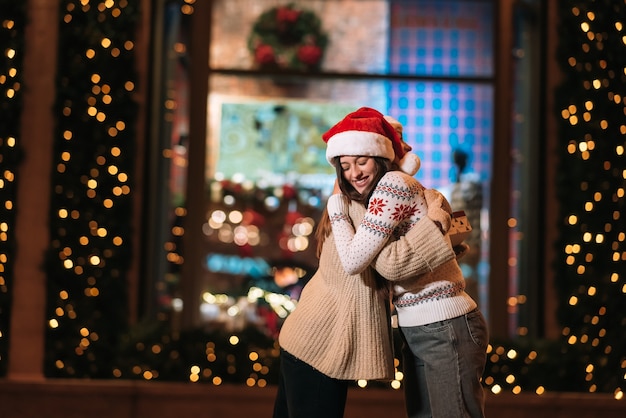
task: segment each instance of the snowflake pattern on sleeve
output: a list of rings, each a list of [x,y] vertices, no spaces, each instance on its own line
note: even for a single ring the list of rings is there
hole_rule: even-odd
[[[381,214],[384,210],[386,203],[383,199],[379,198],[372,198],[368,206],[368,212],[373,213],[371,214],[377,215]]]
[[[422,217],[426,215],[427,209],[423,186],[414,178],[399,172],[388,172],[383,177],[372,193],[365,216],[355,231],[346,214],[330,213],[331,223],[337,249],[344,268],[348,274],[356,274],[362,272],[373,260],[391,237],[397,237],[403,235]]]

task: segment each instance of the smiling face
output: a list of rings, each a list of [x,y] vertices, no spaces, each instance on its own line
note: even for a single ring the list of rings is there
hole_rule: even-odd
[[[376,179],[376,175],[378,169],[374,158],[366,156],[341,156],[339,160],[343,177],[348,182],[353,186],[356,191],[362,194]]]

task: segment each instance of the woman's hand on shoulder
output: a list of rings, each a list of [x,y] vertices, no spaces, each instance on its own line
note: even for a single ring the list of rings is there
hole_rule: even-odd
[[[425,197],[428,207],[428,211],[427,215],[439,228],[444,235],[447,233],[451,225],[451,217],[452,211],[449,203],[445,197],[438,191],[434,189],[426,189],[424,192]]]

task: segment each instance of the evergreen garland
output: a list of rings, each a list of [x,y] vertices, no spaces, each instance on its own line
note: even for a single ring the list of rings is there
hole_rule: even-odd
[[[301,71],[319,70],[328,41],[328,36],[323,30],[320,18],[312,11],[300,8],[291,3],[286,5],[273,7],[263,12],[254,23],[248,39],[248,48],[253,57],[254,63],[261,69],[272,70],[291,69]]]
[[[578,390],[593,392],[619,392],[624,390],[624,376],[626,372],[626,341],[621,333],[626,323],[626,218],[626,73],[626,47],[624,40],[626,29],[626,3],[607,0],[590,2],[561,0],[558,60],[564,74],[562,83],[555,96],[557,117],[561,120],[558,147],[560,163],[558,169],[557,190],[560,209],[559,237],[556,246],[555,276],[559,302],[558,317],[563,329],[561,354],[577,360],[568,365],[572,379],[578,379]]]
[[[13,260],[16,241],[14,233],[15,227],[15,214],[18,209],[15,205],[18,185],[17,171],[22,155],[20,140],[20,117],[22,110],[24,36],[26,21],[26,3],[12,0],[0,0],[0,51],[3,56],[0,62],[0,192],[2,198],[0,202],[0,377],[7,373],[8,341],[10,336],[11,288],[13,280]]]
[[[502,391],[569,392],[613,393],[616,399],[623,399],[626,367],[626,341],[621,332],[626,324],[626,276],[624,269],[626,258],[626,200],[624,193],[626,182],[626,73],[626,47],[623,41],[626,28],[626,3],[609,1],[560,0],[559,5],[558,47],[556,59],[563,73],[563,78],[555,93],[555,116],[559,121],[558,153],[559,163],[556,182],[560,212],[554,269],[558,305],[557,316],[562,328],[561,338],[556,341],[538,341],[522,337],[514,341],[494,341],[488,357],[484,383],[495,393]]]
[[[45,373],[49,377],[77,377],[110,378],[120,334],[127,330],[127,273],[132,257],[131,246],[133,178],[136,155],[135,151],[137,114],[137,105],[133,98],[136,83],[134,38],[139,16],[139,0],[126,0],[98,3],[65,0],[60,2],[60,20],[55,114],[57,122],[54,141],[53,170],[51,177],[50,243],[45,267],[48,289]]]

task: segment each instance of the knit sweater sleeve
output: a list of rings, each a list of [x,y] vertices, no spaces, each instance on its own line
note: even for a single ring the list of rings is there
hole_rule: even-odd
[[[372,264],[375,270],[388,280],[397,281],[409,279],[433,271],[440,266],[454,259],[455,255],[448,236],[442,234],[437,225],[429,217],[424,217],[417,222],[414,227],[396,241],[389,242],[374,260]]]
[[[357,274],[363,271],[375,258],[394,234],[402,235],[427,213],[426,203],[423,197],[423,187],[413,178],[397,172],[387,172],[379,182],[373,192],[368,203],[367,210],[363,219],[355,230],[351,224],[348,212],[348,206],[340,194],[334,195],[329,198],[327,208],[338,253],[345,271],[349,274]]]
[[[372,262],[371,266],[386,279],[392,281],[399,281],[413,278],[433,271],[440,266],[454,259],[455,255],[448,236],[441,233],[439,228],[427,215],[418,221],[407,233],[396,240],[390,240]],[[365,208],[359,204],[354,202],[349,205],[349,214],[352,221],[357,224],[361,221],[365,213]]]

